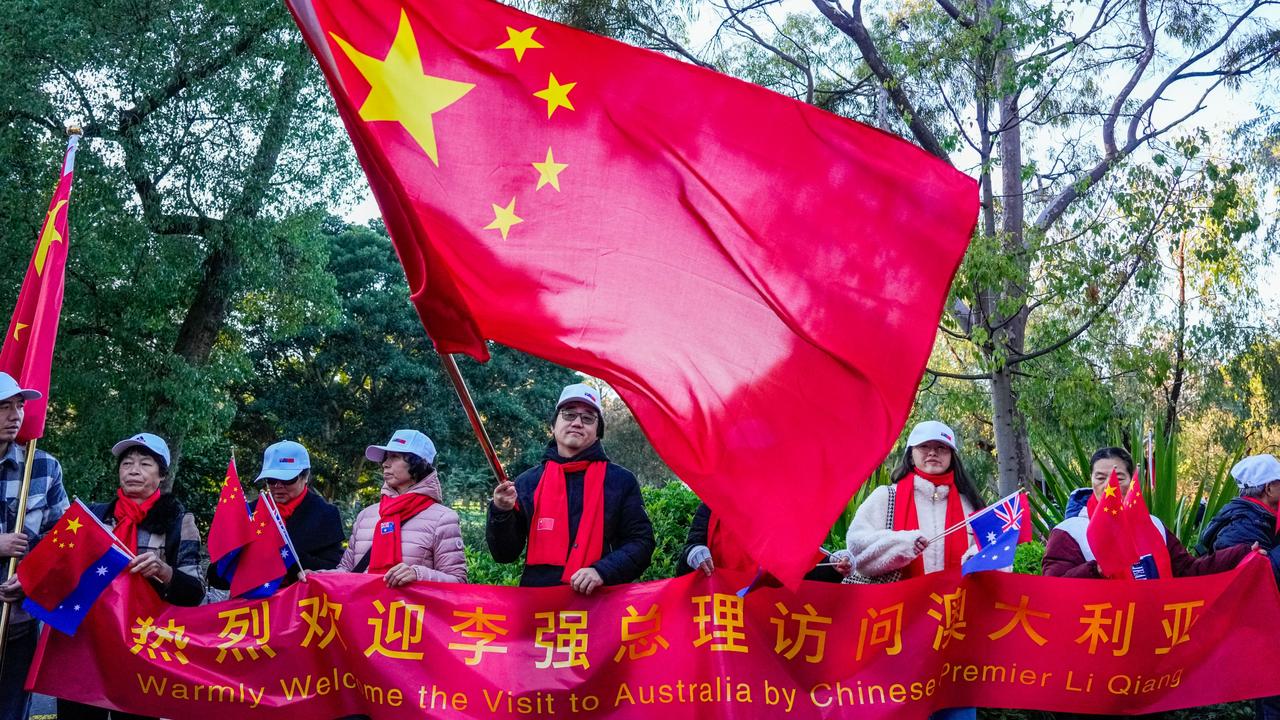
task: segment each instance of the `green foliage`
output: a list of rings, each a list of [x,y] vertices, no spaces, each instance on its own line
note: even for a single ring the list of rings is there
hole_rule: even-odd
[[[1037,575],[1041,574],[1045,545],[1041,542],[1035,540],[1022,543],[1017,546],[1013,568],[1013,572],[1020,574]]]
[[[660,487],[642,487],[642,494],[647,512],[653,524],[656,541],[656,547],[651,565],[642,576],[640,580],[651,580],[673,577],[680,552],[684,546],[693,516],[701,500],[682,483],[672,482]]]

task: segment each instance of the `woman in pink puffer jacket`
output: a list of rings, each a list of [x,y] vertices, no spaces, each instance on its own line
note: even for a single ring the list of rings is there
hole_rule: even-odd
[[[366,451],[366,458],[382,464],[383,482],[380,502],[365,508],[357,515],[347,548],[336,570],[346,572],[365,572],[382,574],[389,587],[397,587],[416,580],[444,582],[467,582],[466,565],[458,515],[443,504],[439,478],[432,465],[436,455],[433,443],[426,435],[415,430],[397,430],[385,446],[370,445]]]

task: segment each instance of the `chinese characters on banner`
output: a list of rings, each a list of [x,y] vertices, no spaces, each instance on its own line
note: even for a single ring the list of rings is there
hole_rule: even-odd
[[[720,717],[922,717],[937,707],[980,705],[1097,712],[1148,712],[1280,693],[1280,678],[1273,673],[1221,673],[1223,667],[1274,667],[1280,657],[1271,626],[1280,604],[1268,563],[1252,559],[1232,574],[1145,583],[1067,580],[997,573],[932,575],[892,585],[850,586],[805,583],[798,593],[766,587],[741,598],[732,592],[749,578],[722,573],[612,588],[586,599],[564,588],[533,590],[473,585],[420,584],[392,592],[374,575],[318,574],[265,600],[235,601],[197,608],[167,607],[142,580],[126,576],[112,585],[74,638],[50,632],[32,677],[35,690],[136,713],[189,718],[373,716],[383,718],[486,716],[498,718],[617,717],[715,718]]]

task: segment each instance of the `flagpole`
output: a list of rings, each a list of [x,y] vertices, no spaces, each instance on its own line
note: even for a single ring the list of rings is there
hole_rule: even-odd
[[[37,439],[28,440],[23,479],[20,488],[14,526],[11,530],[15,532],[24,532],[24,527],[27,504],[32,475]],[[2,604],[0,611],[0,670],[3,669],[4,658],[7,647],[7,631],[10,623],[12,612],[12,604],[7,602]],[[8,562],[6,580],[13,577],[17,571],[18,557],[11,557]]]
[[[268,509],[289,550],[293,555],[298,567],[298,579],[302,582],[306,582],[306,572],[301,563],[301,558],[293,544],[291,538],[283,521],[278,512],[278,508],[268,489],[264,487],[261,492]]]
[[[453,385],[457,395],[486,456],[496,479],[499,484],[508,481],[508,477],[503,468],[476,407],[463,377],[452,354],[444,353],[438,353],[443,365]]]

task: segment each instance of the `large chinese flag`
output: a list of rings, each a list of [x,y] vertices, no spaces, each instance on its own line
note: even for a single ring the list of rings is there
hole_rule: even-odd
[[[43,397],[26,402],[24,421],[17,437],[19,443],[42,437],[45,426],[53,350],[55,344],[63,296],[68,237],[68,209],[73,178],[74,162],[79,136],[73,134],[69,139],[61,170],[60,178],[38,235],[37,240],[0,353],[0,370],[13,376],[21,387],[40,391]]]
[[[287,0],[325,74],[405,269],[413,302],[438,351],[487,359],[487,338],[602,378],[619,392],[664,460],[745,540],[749,554],[788,583],[799,579],[841,507],[890,449],[908,415],[950,283],[976,221],[977,187],[971,179],[901,139],[722,75],[550,22],[488,0]]]
[[[253,522],[250,516],[233,456],[229,463],[209,531],[207,543],[210,561],[216,563],[234,551],[243,547],[256,537]]]

